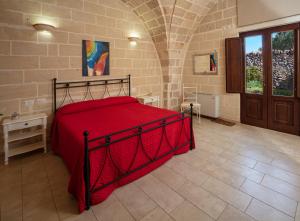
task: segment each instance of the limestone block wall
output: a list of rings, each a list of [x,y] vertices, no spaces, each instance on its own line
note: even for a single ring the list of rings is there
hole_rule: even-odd
[[[149,0],[145,1],[127,0],[121,0],[133,8],[133,10],[144,22],[154,42],[159,55],[163,74],[163,87],[164,107],[177,110],[180,104],[183,66],[186,50],[189,44],[191,37],[203,18],[212,7],[216,4],[216,0],[203,1],[183,0]]]
[[[145,28],[144,24],[129,7],[119,0],[103,0],[99,1],[87,0],[0,0],[0,111],[5,117],[16,111],[22,114],[33,112],[45,112],[51,116],[52,108],[52,94],[51,79],[55,77],[59,80],[82,80],[81,65],[82,39],[89,39],[110,42],[110,77],[119,77],[132,74],[132,89],[133,95],[151,93],[162,96],[162,74],[160,62],[155,46],[149,33]],[[33,29],[30,23],[45,22],[54,24],[57,28],[51,35],[46,35]],[[132,31],[140,34],[141,38],[136,47],[130,46],[128,37]],[[28,101],[33,102],[33,106],[28,106]]]
[[[201,22],[192,38],[191,42],[187,51],[183,71],[183,83],[189,85],[197,85],[199,91],[204,93],[219,94],[221,97],[221,117],[229,120],[240,121],[240,103],[239,94],[226,94],[225,57],[225,38],[238,36],[237,27],[237,11],[236,0],[218,0],[218,2],[208,13]],[[193,55],[213,52],[215,49],[218,55],[218,76],[196,75],[193,74]]]
[[[170,19],[169,43],[168,47],[169,55],[169,88],[168,86],[170,108],[178,110],[181,102],[182,75],[184,60],[187,50],[189,44],[195,31],[208,11],[214,6],[216,2],[215,0],[205,1],[176,0],[173,5],[172,12],[172,16]],[[167,8],[168,4],[164,7]]]

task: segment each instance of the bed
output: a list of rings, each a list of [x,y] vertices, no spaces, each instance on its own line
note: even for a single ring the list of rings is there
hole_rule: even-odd
[[[130,97],[130,75],[126,78],[105,80],[97,80],[74,82],[58,82],[54,78],[53,83],[55,116],[52,124],[51,135],[52,150],[63,159],[70,173],[70,178],[68,190],[77,200],[79,212],[103,201],[117,188],[133,181],[157,168],[175,155],[184,153],[194,148],[194,139],[192,127],[192,118],[182,113],[140,104],[136,98]],[[90,87],[105,87],[104,94],[109,93],[108,85],[119,85],[124,94],[94,100]],[[63,105],[67,97],[73,100],[69,90],[74,87],[82,87],[86,89],[83,100],[79,102],[73,102]],[[59,107],[57,107],[57,94],[58,90],[63,90],[62,101]],[[128,85],[128,93],[124,89],[124,84]],[[92,98],[87,101],[87,97]]]

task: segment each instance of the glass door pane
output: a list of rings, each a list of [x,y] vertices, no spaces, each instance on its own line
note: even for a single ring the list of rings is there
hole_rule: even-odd
[[[263,39],[262,35],[255,35],[257,36],[253,36],[245,37],[245,71],[246,77],[245,75],[246,83],[245,91],[246,93],[257,94],[263,94],[263,84],[264,80],[263,69],[263,57],[262,53],[263,43]]]
[[[294,63],[295,65],[294,56],[294,30],[279,32],[274,32],[271,37],[272,51],[272,96],[294,96],[294,70],[295,72]]]

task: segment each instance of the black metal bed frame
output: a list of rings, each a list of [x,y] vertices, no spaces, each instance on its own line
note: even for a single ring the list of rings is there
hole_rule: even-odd
[[[121,94],[130,96],[131,94],[131,75],[129,75],[125,78],[110,79],[92,80],[76,81],[62,82],[58,82],[56,78],[53,79],[53,105],[54,113],[62,106],[63,106],[65,102],[67,97],[70,99],[71,103],[75,102],[72,97],[70,93],[70,89],[73,88],[86,88],[86,90],[84,96],[82,100],[83,101],[87,100],[90,95],[91,100],[95,100],[90,89],[91,87],[100,86],[104,86],[105,88],[103,95],[102,93],[102,98],[104,98],[106,94],[110,96],[108,85],[120,85],[118,95],[116,96],[120,96]],[[63,98],[61,102],[57,108],[57,90],[63,90],[64,88],[64,93]],[[128,84],[128,92],[126,93],[124,86],[124,84]]]
[[[91,194],[101,190],[110,185],[117,182],[123,178],[128,176],[133,173],[146,167],[156,161],[161,159],[185,146],[189,145],[191,151],[194,147],[193,122],[193,104],[190,104],[190,116],[188,116],[183,113],[179,113],[129,128],[102,136],[89,139],[89,132],[86,130],[83,131],[84,147],[84,166],[83,170],[85,187],[85,193],[86,211],[91,207]],[[89,87],[98,86],[104,86],[105,88],[103,96],[104,97],[106,93],[110,96],[109,92],[108,85],[116,84],[120,84],[119,96],[123,90],[124,95],[130,95],[131,80],[129,74],[126,78],[98,80],[77,81],[69,82],[57,82],[56,78],[53,79],[54,112],[63,105],[67,97],[73,102],[74,101],[70,93],[70,88],[76,88],[83,87],[87,89],[82,100],[86,100],[89,96],[94,99]],[[122,171],[113,160],[109,146],[116,143],[129,139],[137,136],[138,141],[135,150],[135,154],[126,171]],[[104,163],[97,178],[95,183],[91,186],[90,179],[90,153],[103,148],[106,148]],[[142,135],[162,127],[160,143],[153,158],[151,157],[146,152],[142,139]],[[116,178],[98,187],[95,187],[101,176],[107,160],[108,157],[117,171],[120,175]],[[166,134],[166,127],[177,122],[181,122],[180,135],[174,146],[170,142]],[[135,161],[139,147],[149,161],[134,169],[131,169]],[[169,151],[159,156],[158,155],[163,139],[165,139],[169,147]],[[62,101],[57,109],[57,90],[64,90],[65,92],[63,96]],[[187,132],[184,125],[184,120],[190,117],[190,131]],[[179,146],[180,139],[183,132],[188,140]],[[126,133],[127,132],[134,132],[117,139],[112,139],[114,136]],[[100,145],[94,146],[90,146],[89,144],[96,141],[104,141]],[[128,92],[126,93],[124,88],[124,84],[128,84]]]

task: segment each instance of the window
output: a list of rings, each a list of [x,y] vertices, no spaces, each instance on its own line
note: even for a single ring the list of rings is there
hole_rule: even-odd
[[[245,37],[245,75],[246,73],[245,80],[245,86],[246,84],[245,91],[246,93],[257,94],[263,94],[263,84],[264,80],[263,73],[263,67],[262,42],[263,40],[262,35],[255,35],[257,36],[253,36]]]
[[[295,66],[294,55],[294,32],[292,29],[291,31],[279,32],[273,32],[271,36],[272,52],[272,95],[277,96],[294,96],[294,73],[295,69],[294,64]]]

